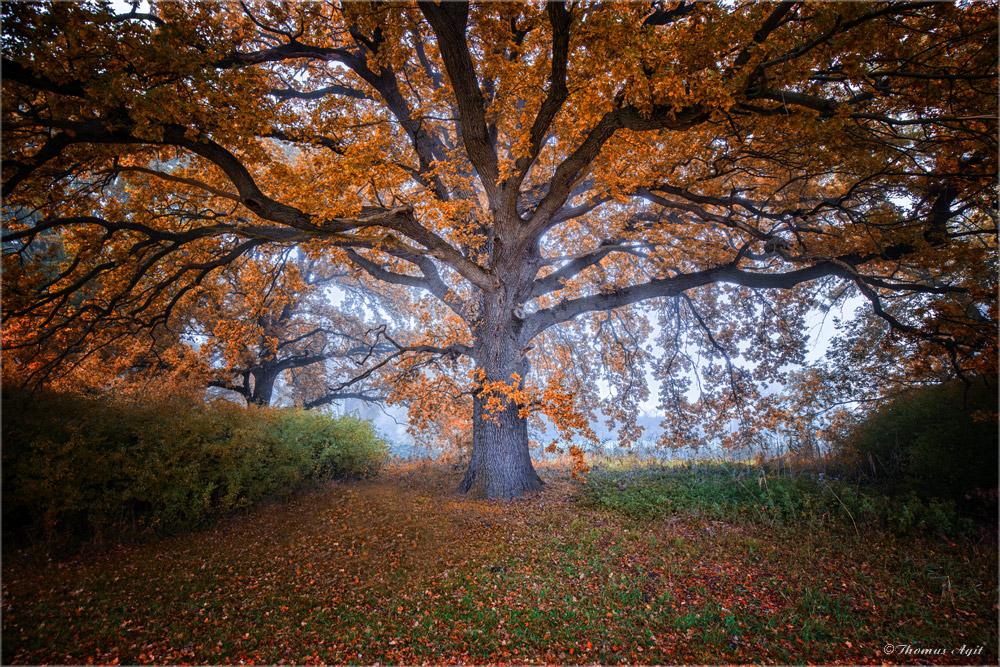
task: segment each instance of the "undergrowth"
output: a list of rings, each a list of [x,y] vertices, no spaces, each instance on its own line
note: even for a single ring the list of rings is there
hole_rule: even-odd
[[[3,395],[3,522],[6,535],[43,541],[48,545],[67,545],[134,532],[175,532],[196,526],[268,498],[285,496],[309,483],[324,479],[367,476],[377,472],[388,456],[388,448],[369,423],[351,416],[339,418],[295,409],[248,408],[222,401],[210,404],[174,400],[154,403],[127,403],[54,394]]]
[[[913,492],[923,498],[944,498],[956,500],[969,509],[980,509],[991,518],[996,517],[996,507],[972,507],[982,494],[997,487],[998,451],[997,386],[978,381],[967,387],[958,382],[912,389],[870,413],[845,435],[840,445],[846,474],[853,474],[870,483],[879,485],[891,493]]]
[[[900,535],[933,533],[951,536],[970,533],[975,525],[972,520],[957,513],[954,501],[933,498],[923,499],[911,492],[895,496],[882,495],[862,487],[815,477],[788,477],[769,473],[766,467],[747,463],[711,461],[659,463],[622,461],[613,461],[592,467],[581,490],[585,500],[594,507],[608,509],[633,518],[649,518],[677,514],[700,517],[709,520],[767,525],[842,526],[857,531],[887,531]]]

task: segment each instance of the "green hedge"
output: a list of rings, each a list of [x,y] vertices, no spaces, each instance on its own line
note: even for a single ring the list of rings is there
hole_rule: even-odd
[[[937,498],[960,501],[969,491],[995,489],[998,483],[997,389],[979,381],[967,389],[960,383],[925,387],[912,390],[877,410],[855,428],[842,444],[844,451],[868,480],[890,493],[914,493],[923,498]]]
[[[209,404],[195,402],[125,403],[52,394],[4,395],[2,408],[3,516],[5,533],[62,542],[105,537],[132,531],[174,532],[196,526],[266,498],[281,497],[315,480],[366,476],[376,474],[388,456],[388,447],[369,423],[354,417],[335,418],[297,409],[248,408],[222,401]]]

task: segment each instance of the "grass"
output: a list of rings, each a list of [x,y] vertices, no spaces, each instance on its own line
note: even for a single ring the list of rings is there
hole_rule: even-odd
[[[723,521],[688,508],[657,515],[633,515],[600,508],[556,465],[543,467],[546,492],[515,503],[464,500],[450,494],[461,473],[441,467],[397,464],[376,480],[330,484],[285,503],[266,505],[205,530],[60,562],[29,551],[8,554],[3,563],[3,663],[298,663],[693,663],[915,663],[919,659],[895,647],[959,649],[983,647],[979,655],[923,655],[918,658],[937,665],[997,662],[997,546],[964,538],[904,537],[874,530],[855,531],[833,522],[808,527],[796,522]]]
[[[977,527],[972,520],[959,514],[953,501],[936,498],[920,498],[912,492],[888,496],[870,485],[866,487],[821,478],[810,473],[795,476],[776,474],[765,466],[741,462],[712,460],[698,461],[643,462],[625,459],[603,461],[590,471],[583,492],[589,504],[634,518],[649,519],[675,514],[742,523],[755,523],[769,526],[784,525],[813,529],[836,525],[853,528],[855,532],[886,530],[899,535],[922,534],[942,534],[948,536],[973,533]]]

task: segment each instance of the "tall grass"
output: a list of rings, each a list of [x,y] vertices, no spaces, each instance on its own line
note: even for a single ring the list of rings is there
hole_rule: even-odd
[[[634,460],[618,460],[595,466],[589,472],[582,488],[585,501],[592,505],[635,518],[645,519],[673,515],[702,518],[707,520],[772,525],[839,526],[855,531],[888,531],[898,534],[937,534],[952,535],[971,532],[974,525],[970,519],[957,515],[955,502],[938,499],[922,499],[912,492],[895,496],[889,496],[855,486],[818,477],[774,475],[763,465],[713,460],[642,463]]]

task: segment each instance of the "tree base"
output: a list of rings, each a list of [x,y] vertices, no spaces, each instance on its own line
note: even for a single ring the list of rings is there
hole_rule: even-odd
[[[528,461],[528,469],[502,470],[489,471],[478,467],[474,468],[471,464],[458,488],[458,492],[477,499],[501,499],[508,500],[521,497],[526,494],[541,491],[545,485]]]

